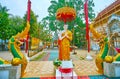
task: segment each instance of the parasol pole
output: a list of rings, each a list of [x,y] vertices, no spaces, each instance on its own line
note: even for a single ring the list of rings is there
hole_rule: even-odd
[[[29,54],[29,50],[28,52],[29,48],[29,32],[26,37],[26,44],[25,51],[27,60],[29,61],[29,56],[28,58]],[[31,23],[30,22],[30,16],[31,6],[31,2],[32,1],[28,0],[27,11],[27,22]]]
[[[89,32],[89,28],[88,15],[88,0],[86,0],[84,6],[85,17],[86,25],[86,40],[88,44],[87,46],[88,48],[88,52],[86,58],[88,60],[92,60],[93,59],[91,55],[90,54],[90,39]]]

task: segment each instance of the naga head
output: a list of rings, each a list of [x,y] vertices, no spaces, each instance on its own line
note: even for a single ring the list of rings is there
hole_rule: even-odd
[[[108,40],[106,33],[104,29],[99,32],[95,29],[94,24],[95,23],[91,23],[90,25],[90,29],[89,27],[91,33],[92,33],[93,40],[97,42],[99,44],[100,48],[103,48],[104,44],[109,41]]]

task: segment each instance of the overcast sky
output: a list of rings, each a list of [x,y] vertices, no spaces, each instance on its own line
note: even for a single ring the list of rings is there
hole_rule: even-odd
[[[26,12],[27,8],[27,0],[0,0],[0,4],[1,2],[2,6],[6,6],[9,10],[10,8],[9,12],[10,14],[17,15],[21,17],[23,17]],[[31,7],[35,14],[39,16],[38,21],[39,21],[44,17],[48,15],[47,8],[48,8],[50,4],[50,0],[31,0],[32,4],[31,3]],[[94,9],[97,16],[98,13],[99,12],[109,5],[116,0],[93,0],[95,4],[95,5]]]

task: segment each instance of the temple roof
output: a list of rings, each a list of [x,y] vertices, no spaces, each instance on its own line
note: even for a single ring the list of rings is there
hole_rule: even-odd
[[[108,20],[111,15],[114,14],[120,15],[120,0],[117,0],[103,10],[99,13],[95,19],[95,27],[101,25],[105,23],[107,23]]]

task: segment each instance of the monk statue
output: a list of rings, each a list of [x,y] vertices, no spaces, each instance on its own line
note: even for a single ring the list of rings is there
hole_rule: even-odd
[[[72,32],[68,30],[68,25],[65,24],[64,26],[64,30],[60,32],[58,36],[59,36],[58,40],[59,54],[59,60],[70,60],[70,42],[72,39]]]

